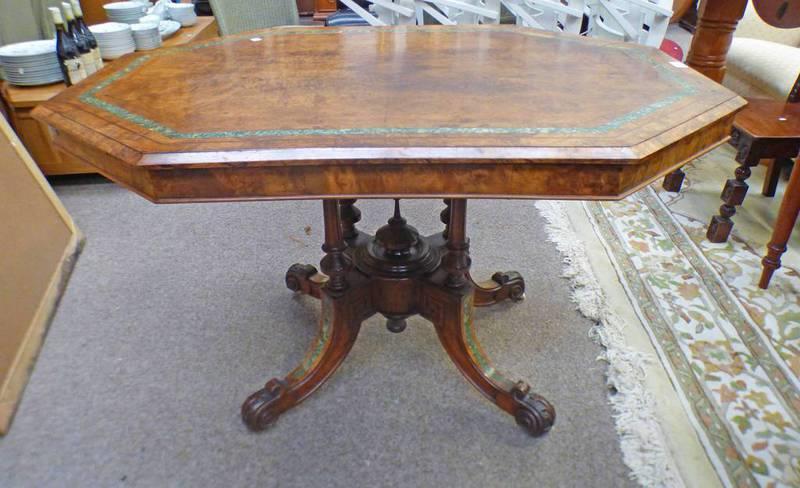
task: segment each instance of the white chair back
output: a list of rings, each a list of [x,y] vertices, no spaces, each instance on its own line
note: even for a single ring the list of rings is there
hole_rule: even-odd
[[[515,15],[517,25],[557,32],[566,32],[576,34],[580,34],[583,17],[586,6],[586,0],[502,0],[502,2],[511,13]]]
[[[222,35],[230,35],[245,31],[285,25],[300,25],[296,0],[210,0],[210,4]]]
[[[587,7],[589,19],[589,27],[588,34],[597,37],[614,39],[629,42],[633,42],[658,48],[664,39],[672,13],[672,0],[590,0]]]
[[[416,0],[417,16],[417,24],[424,24],[426,18],[425,13],[438,24],[448,25],[459,24],[495,24],[500,22],[500,0]]]
[[[614,40],[622,42],[626,41],[626,35],[623,28],[613,17],[607,16],[601,16],[599,15],[593,19],[592,27],[590,31],[591,35],[598,38]]]
[[[517,25],[557,32],[584,34],[581,30],[585,14],[589,18],[587,34],[592,36],[659,47],[664,39],[672,12],[672,0],[370,0],[370,9],[365,9],[352,0],[339,0],[371,25],[425,24],[429,19],[438,24],[450,25],[459,24],[494,24],[500,21],[501,5],[506,7],[516,18]]]
[[[370,25],[376,26],[416,24],[414,0],[370,0],[369,10],[364,8],[353,0],[340,0],[343,4],[363,19]]]

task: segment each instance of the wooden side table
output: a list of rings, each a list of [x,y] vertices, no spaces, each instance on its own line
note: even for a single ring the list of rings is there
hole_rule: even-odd
[[[800,103],[792,103],[770,100],[751,100],[748,106],[735,118],[731,142],[737,149],[736,161],[740,164],[735,171],[735,178],[727,180],[721,195],[723,202],[718,215],[713,216],[707,231],[707,238],[712,242],[717,243],[726,242],[734,225],[731,218],[736,212],[736,207],[742,204],[749,187],[746,181],[751,173],[751,168],[764,159],[775,159],[774,165],[782,166],[789,160],[797,157],[800,150]]]
[[[89,173],[94,173],[96,170],[82,162],[78,158],[56,150],[52,143],[52,135],[45,125],[33,119],[30,114],[37,106],[63,91],[67,87],[62,83],[33,87],[19,87],[3,82],[0,86],[0,95],[8,111],[9,121],[12,127],[41,170],[47,175],[59,175]],[[164,47],[176,46],[217,36],[217,26],[214,17],[198,17],[198,23],[193,26],[182,29],[172,37],[164,41]],[[107,61],[106,65],[113,65],[116,61]]]

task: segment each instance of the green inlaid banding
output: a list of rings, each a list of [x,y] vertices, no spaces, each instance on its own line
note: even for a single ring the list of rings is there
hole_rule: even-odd
[[[293,380],[299,380],[316,364],[324,352],[331,337],[332,327],[333,309],[331,300],[323,294],[321,298],[322,305],[321,316],[320,329],[314,344],[311,346],[301,364],[288,375],[288,379]]]
[[[490,379],[502,384],[511,382],[497,371],[489,359],[483,351],[478,341],[475,333],[472,314],[474,294],[471,294],[464,299],[462,304],[463,308],[462,321],[464,339],[468,350],[472,358],[478,365],[484,374]]]
[[[172,139],[199,139],[300,136],[397,135],[555,135],[603,134],[622,127],[654,113],[696,93],[697,89],[687,78],[679,76],[664,64],[655,62],[644,50],[623,44],[609,44],[605,47],[624,51],[628,55],[649,63],[658,71],[662,78],[675,84],[680,90],[676,93],[596,126],[586,127],[387,127],[341,128],[273,129],[195,132],[182,132],[98,98],[96,95],[119,79],[132,72],[151,59],[249,39],[255,36],[316,35],[330,35],[339,34],[356,35],[374,32],[367,29],[336,30],[320,29],[275,29],[254,34],[231,36],[211,41],[166,49],[142,56],[82,94],[79,98],[82,102],[100,109],[138,126]],[[538,37],[555,42],[585,42],[579,38],[546,36],[539,32],[522,29],[495,29],[499,31]],[[481,31],[488,31],[479,27],[458,26],[435,30]],[[421,32],[435,32],[423,27],[410,27],[405,29]]]

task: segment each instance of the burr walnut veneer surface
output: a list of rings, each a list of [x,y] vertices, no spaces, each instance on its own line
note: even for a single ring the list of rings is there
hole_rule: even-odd
[[[746,103],[741,98],[656,50],[635,45],[560,35],[510,26],[431,26],[392,28],[275,28],[128,56],[114,63],[113,67],[69,89],[39,107],[33,115],[56,129],[59,148],[93,165],[108,176],[157,202],[294,198],[397,196],[597,198],[620,198],[726,140],[734,114]]]

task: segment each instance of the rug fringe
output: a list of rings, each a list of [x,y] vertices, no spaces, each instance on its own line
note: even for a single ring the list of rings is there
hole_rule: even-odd
[[[653,397],[646,389],[644,364],[652,359],[645,354],[636,351],[627,346],[623,335],[624,321],[610,310],[603,292],[590,265],[584,246],[576,234],[561,203],[550,201],[537,201],[536,206],[546,221],[549,240],[555,243],[564,260],[565,266],[563,276],[571,280],[572,298],[583,315],[596,323],[589,331],[589,336],[606,349],[597,357],[608,364],[607,383],[610,391],[609,400],[615,412],[616,429],[620,437],[620,445],[624,461],[631,471],[630,476],[643,486],[652,487],[683,487],[684,485],[668,447],[663,432],[655,414]]]

